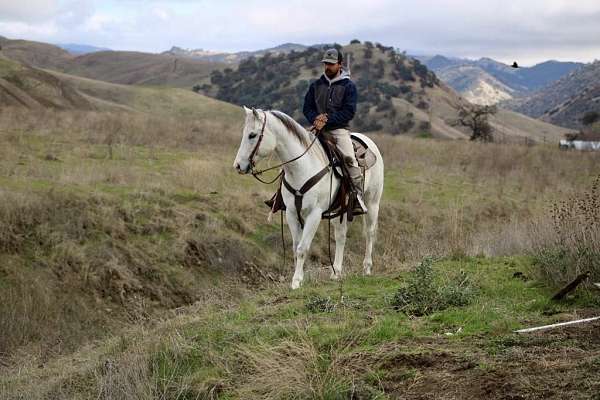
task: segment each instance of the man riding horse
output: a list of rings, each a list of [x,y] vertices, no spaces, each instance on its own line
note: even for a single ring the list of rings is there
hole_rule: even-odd
[[[348,73],[342,66],[343,58],[342,53],[333,48],[326,50],[322,60],[324,71],[323,75],[311,84],[305,96],[304,102],[303,113],[318,134],[331,136],[334,140],[338,150],[343,156],[345,167],[352,181],[353,191],[350,195],[355,196],[355,214],[366,213],[367,209],[363,199],[363,176],[355,155],[354,149],[348,128],[349,124],[356,112],[357,90]]]

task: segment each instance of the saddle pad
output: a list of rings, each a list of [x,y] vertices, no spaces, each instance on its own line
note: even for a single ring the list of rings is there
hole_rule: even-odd
[[[351,137],[354,148],[356,158],[358,163],[361,168],[368,169],[374,165],[377,160],[377,158],[373,151],[369,149],[366,143],[358,137],[352,134],[351,133]]]

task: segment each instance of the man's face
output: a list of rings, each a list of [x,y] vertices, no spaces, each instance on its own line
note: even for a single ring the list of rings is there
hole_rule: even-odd
[[[324,67],[324,72],[329,79],[335,78],[339,72],[339,71],[341,67],[341,63],[334,63],[336,64],[328,63],[323,63]]]

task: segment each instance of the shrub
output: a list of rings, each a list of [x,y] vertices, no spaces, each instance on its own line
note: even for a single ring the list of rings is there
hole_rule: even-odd
[[[389,110],[393,108],[393,104],[391,100],[388,98],[383,99],[385,100],[380,101],[377,105],[376,110],[377,112]]]
[[[543,235],[539,235],[541,240],[535,247],[534,256],[535,263],[538,267],[543,279],[554,285],[563,285],[585,271],[591,271],[594,282],[600,280],[600,174],[593,183],[590,190],[579,194],[565,201],[553,205],[550,213],[551,223],[551,231]]]
[[[425,100],[421,99],[417,104],[417,108],[425,110],[429,109],[429,102],[428,104]]]
[[[461,307],[469,304],[475,295],[475,289],[469,276],[463,271],[450,278],[445,282],[441,282],[442,278],[437,274],[433,267],[434,263],[433,258],[427,257],[410,274],[405,285],[399,288],[392,300],[392,304],[396,309],[405,313],[411,316],[421,316],[426,315],[452,307]]]
[[[429,132],[431,128],[431,123],[428,121],[422,121],[419,125],[419,129],[423,131]]]
[[[584,114],[583,118],[582,116],[582,121],[583,125],[591,125],[598,121],[600,121],[600,113],[599,113],[595,111],[591,111]]]

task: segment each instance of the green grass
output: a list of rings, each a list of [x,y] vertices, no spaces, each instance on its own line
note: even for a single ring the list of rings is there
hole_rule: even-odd
[[[316,351],[316,368],[323,374],[335,366],[334,358],[351,355],[358,352],[375,354],[381,347],[396,343],[400,346],[408,340],[442,337],[469,348],[472,339],[489,338],[489,354],[497,354],[523,340],[511,334],[512,330],[526,325],[555,322],[555,317],[543,315],[550,305],[548,289],[512,276],[516,272],[530,273],[532,269],[529,258],[468,258],[460,260],[439,260],[433,267],[442,274],[462,269],[472,277],[479,290],[474,302],[467,306],[450,308],[425,317],[409,318],[389,305],[389,299],[402,283],[406,273],[394,276],[350,277],[342,283],[344,301],[340,301],[340,286],[334,282],[313,282],[292,293],[286,288],[273,288],[241,301],[238,308],[228,311],[219,311],[210,307],[179,330],[180,340],[186,344],[183,352],[166,347],[152,356],[158,368],[154,378],[160,382],[168,372],[169,379],[179,382],[188,382],[192,379],[206,387],[210,381],[225,382],[223,398],[236,398],[239,383],[261,371],[251,372],[235,365],[243,365],[249,353],[271,351],[291,342],[312,348]],[[346,393],[345,380],[340,378],[325,384],[316,398],[336,398],[334,393]],[[373,370],[356,377],[373,390],[377,390],[378,377],[387,374],[386,370]],[[307,307],[307,302],[317,297],[337,303],[335,308],[321,312]],[[580,298],[573,303],[564,305],[554,304],[556,311],[565,312],[588,305],[586,298]],[[418,371],[409,368],[400,375],[405,379],[414,379]]]

